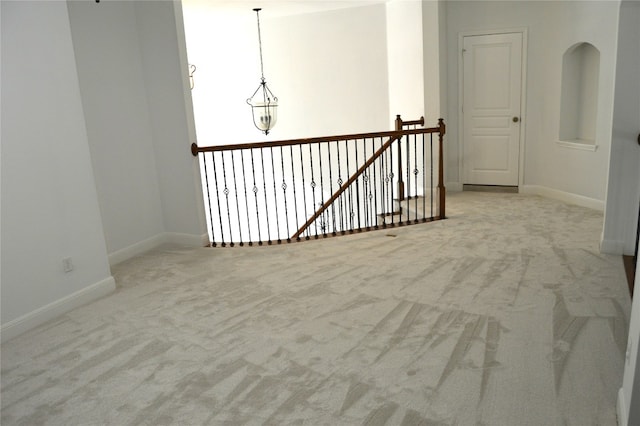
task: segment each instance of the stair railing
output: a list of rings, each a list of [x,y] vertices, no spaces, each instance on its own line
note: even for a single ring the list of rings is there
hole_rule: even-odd
[[[200,158],[203,189],[209,234],[213,246],[268,244],[297,241],[429,221],[445,218],[445,189],[443,183],[443,151],[444,121],[440,119],[436,128],[418,128],[425,120],[403,121],[398,115],[394,131],[345,135],[281,141],[201,147],[191,145],[192,154]],[[438,177],[437,186],[433,179],[436,169]]]

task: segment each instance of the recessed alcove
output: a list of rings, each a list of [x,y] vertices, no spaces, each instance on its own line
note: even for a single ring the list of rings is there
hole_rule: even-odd
[[[571,46],[563,55],[559,138],[561,142],[567,142],[571,144],[590,145],[595,146],[596,125],[598,97],[600,59],[600,51],[590,43],[583,42]]]

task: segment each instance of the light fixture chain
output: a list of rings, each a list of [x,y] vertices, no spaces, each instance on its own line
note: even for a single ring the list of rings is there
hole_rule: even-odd
[[[261,83],[253,94],[251,98],[247,99],[247,103],[251,106],[254,124],[256,127],[267,135],[277,121],[277,113],[278,99],[273,94],[268,87],[264,75],[264,69],[261,32],[259,14],[260,8],[255,8],[257,20],[259,48],[261,75]],[[261,96],[257,95],[260,90],[262,90]]]
[[[258,35],[259,43],[260,65],[261,63],[261,76],[263,82],[264,80],[264,76],[262,50],[261,33],[260,26],[259,11],[262,9],[258,8],[257,9],[253,9],[256,11],[257,19]]]

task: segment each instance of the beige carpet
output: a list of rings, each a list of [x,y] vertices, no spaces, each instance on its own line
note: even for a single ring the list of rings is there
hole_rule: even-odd
[[[380,425],[616,425],[615,400],[622,378],[630,302],[621,258],[598,253],[602,213],[533,196],[468,192],[448,194],[449,219],[440,222],[282,246],[205,249],[164,247],[113,268],[119,288],[114,294],[2,345],[2,425],[233,425],[237,424]]]

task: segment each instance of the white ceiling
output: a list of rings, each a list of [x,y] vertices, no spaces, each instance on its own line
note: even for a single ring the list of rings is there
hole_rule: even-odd
[[[385,0],[181,0],[185,7],[198,7],[217,10],[224,14],[243,15],[254,15],[253,8],[262,8],[260,16],[270,17],[301,14],[310,13],[369,5],[374,4],[385,3]]]

